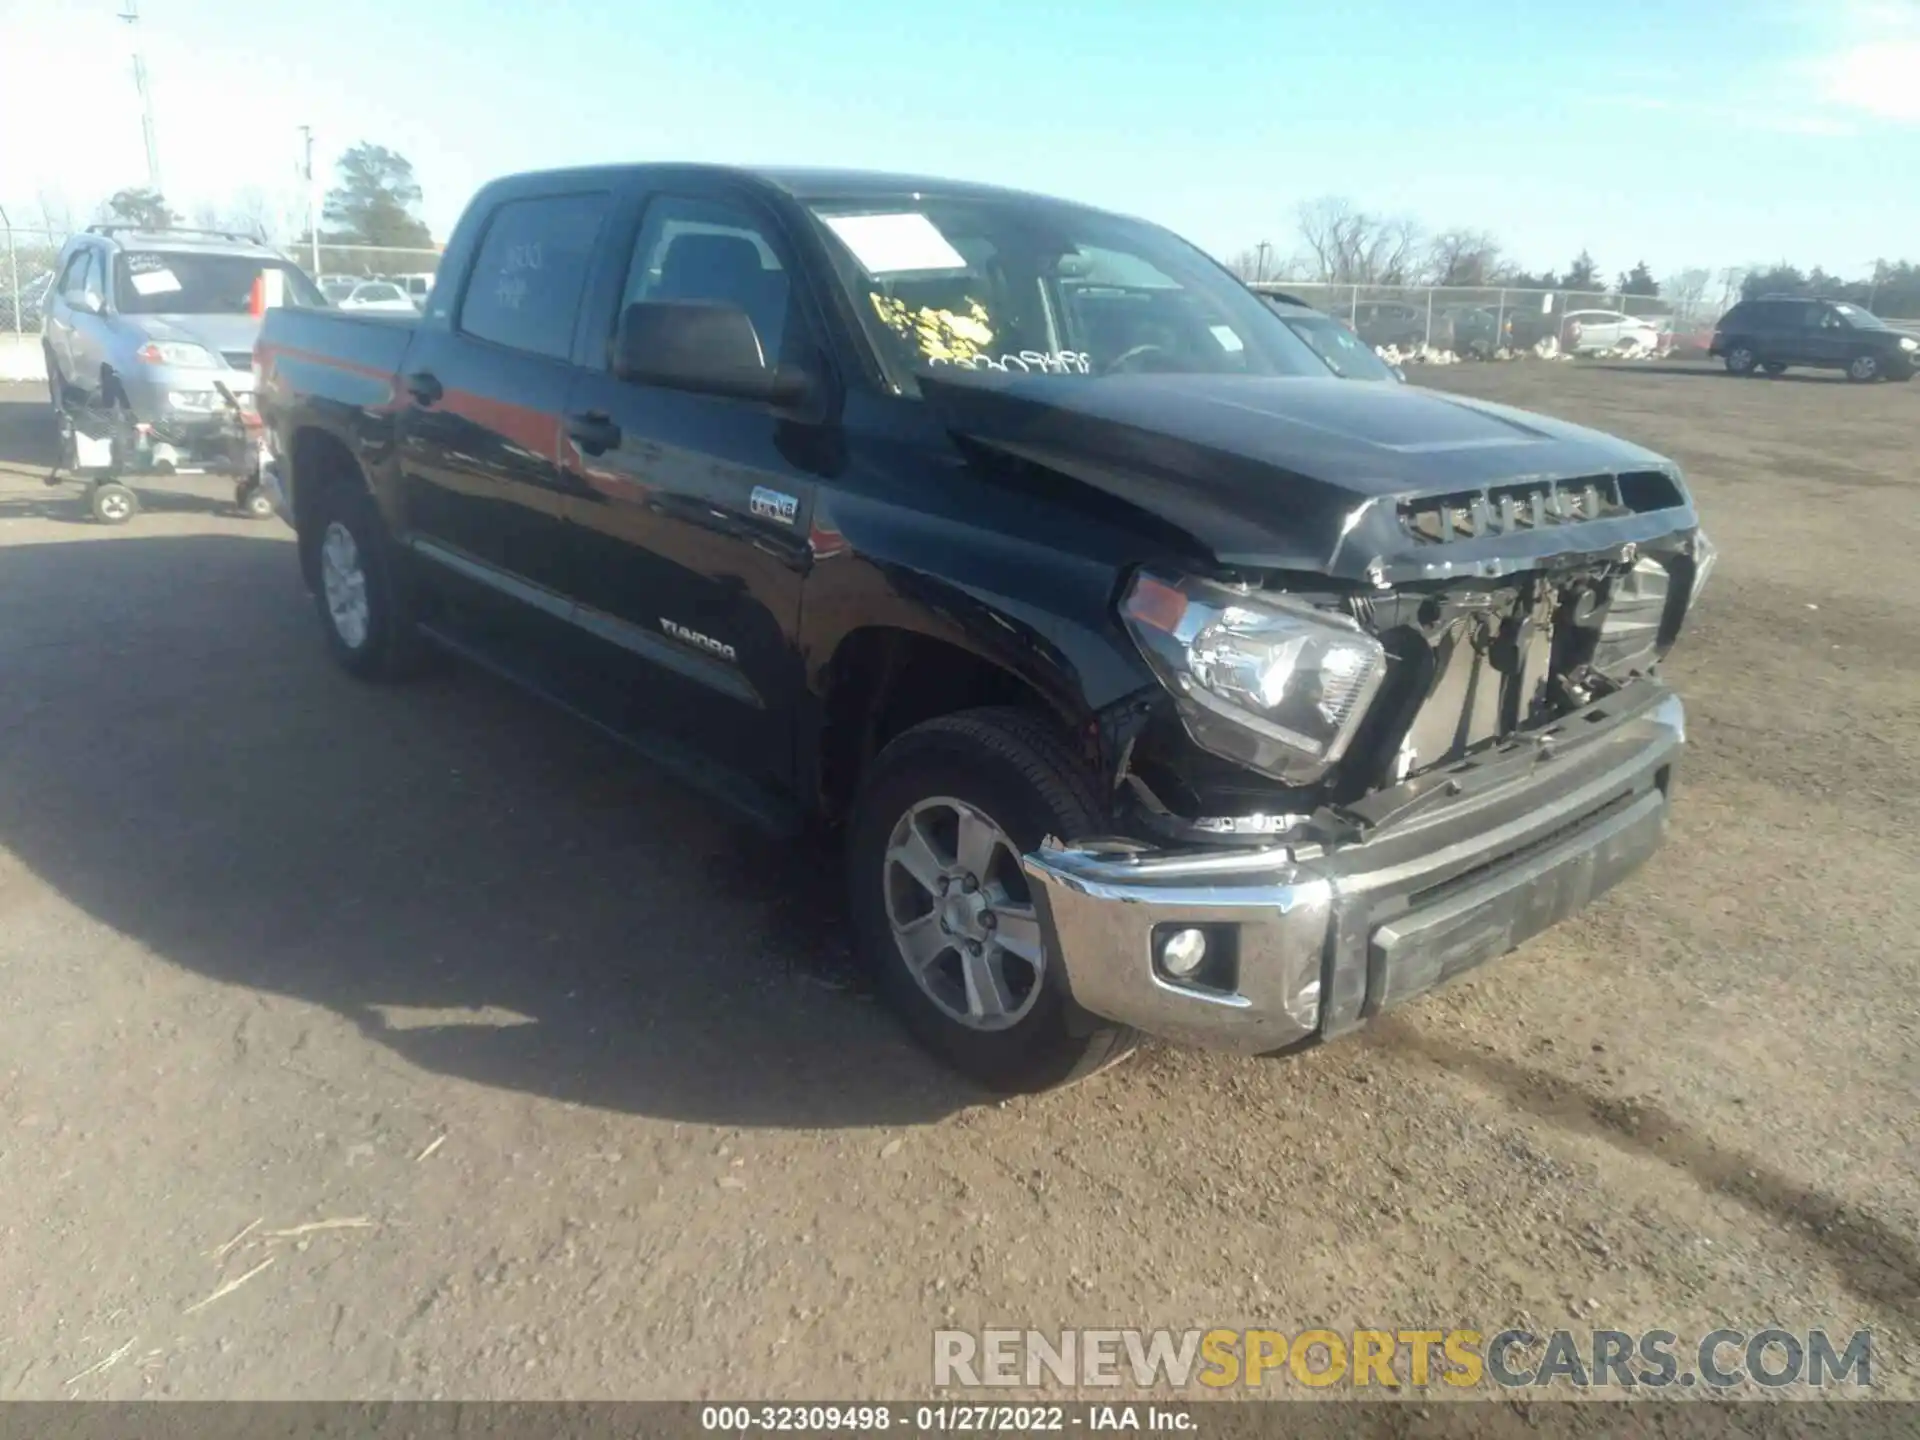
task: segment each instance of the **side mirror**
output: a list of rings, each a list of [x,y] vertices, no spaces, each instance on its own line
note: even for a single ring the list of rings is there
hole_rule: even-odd
[[[105,306],[104,297],[99,293],[90,289],[83,292],[76,300],[76,307],[86,313],[96,315],[104,313]]]
[[[617,379],[781,406],[792,406],[804,398],[809,388],[809,377],[793,368],[769,364],[750,318],[738,307],[712,301],[643,301],[630,304],[622,314],[613,346],[612,369]]]

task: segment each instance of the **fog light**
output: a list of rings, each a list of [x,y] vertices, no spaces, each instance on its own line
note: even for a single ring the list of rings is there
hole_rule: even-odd
[[[1189,978],[1198,972],[1206,957],[1207,939],[1203,931],[1196,928],[1187,928],[1171,932],[1161,944],[1160,959],[1163,970],[1174,978]]]

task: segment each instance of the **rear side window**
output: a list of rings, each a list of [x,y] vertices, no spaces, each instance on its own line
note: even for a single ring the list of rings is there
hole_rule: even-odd
[[[560,359],[569,354],[576,316],[608,203],[605,192],[515,199],[498,206],[476,253],[457,322],[463,333],[508,347]]]

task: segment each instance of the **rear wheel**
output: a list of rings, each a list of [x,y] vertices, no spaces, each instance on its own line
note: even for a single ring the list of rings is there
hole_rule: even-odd
[[[338,663],[357,678],[399,679],[417,667],[421,647],[403,585],[397,585],[392,543],[371,496],[357,487],[337,483],[324,489],[315,501],[314,512],[301,531],[301,545],[310,551],[308,573],[316,579],[314,598],[328,648]]]
[[[1044,722],[1019,710],[981,709],[934,720],[910,730],[886,746],[863,782],[848,837],[849,882],[856,939],[882,990],[919,1042],[955,1068],[995,1092],[1030,1092],[1068,1083],[1122,1057],[1133,1045],[1133,1032],[1080,1011],[1068,994],[1058,956],[1050,950],[1020,858],[1048,835],[1083,835],[1095,827],[1098,805],[1091,779],[1060,737]]]
[[[106,525],[121,525],[131,520],[138,511],[137,498],[132,490],[116,482],[106,481],[92,486],[88,496],[89,509],[96,520]]]
[[[1728,372],[1737,375],[1747,375],[1753,373],[1759,358],[1751,347],[1741,343],[1737,343],[1726,352],[1725,365]]]
[[[1848,364],[1846,373],[1851,381],[1862,383],[1871,383],[1881,378],[1882,368],[1878,357],[1869,353],[1864,353],[1855,356]]]

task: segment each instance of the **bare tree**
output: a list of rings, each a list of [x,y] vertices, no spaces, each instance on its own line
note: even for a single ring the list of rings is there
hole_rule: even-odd
[[[1468,229],[1452,229],[1435,236],[1428,246],[1426,260],[1427,279],[1436,286],[1483,287],[1498,283],[1502,267],[1501,247],[1488,232]]]
[[[257,186],[247,186],[237,192],[231,214],[236,228],[262,237],[270,243],[279,243],[283,236],[284,223],[282,207]]]
[[[1411,218],[1372,215],[1357,208],[1351,201],[1337,197],[1326,197],[1303,205],[1298,212],[1298,222],[1310,265],[1321,282],[1396,285],[1410,282],[1419,257],[1420,229]]]
[[[1689,267],[1666,279],[1661,286],[1664,296],[1671,304],[1677,319],[1689,319],[1702,309],[1706,293],[1712,278],[1710,270],[1699,267]]]
[[[1721,270],[1717,277],[1721,284],[1719,307],[1723,313],[1735,303],[1750,272],[1750,267],[1729,267]]]

